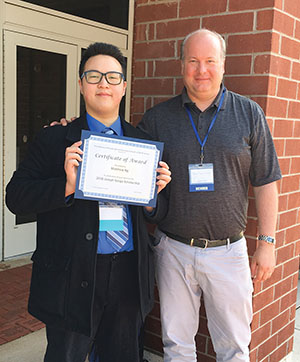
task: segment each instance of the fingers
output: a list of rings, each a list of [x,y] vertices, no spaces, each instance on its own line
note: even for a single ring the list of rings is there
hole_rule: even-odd
[[[81,162],[82,160],[81,156],[83,153],[84,152],[80,149],[80,145],[83,143],[80,141],[78,142],[77,142],[70,147],[66,148],[65,155],[65,162],[76,161]],[[73,163],[78,165],[78,163],[75,162]]]
[[[171,181],[171,172],[169,169],[169,167],[165,162],[161,161],[160,160],[159,165],[162,166],[156,169],[156,170],[158,174],[157,176],[157,180],[156,184],[158,187],[157,193],[158,193],[163,189],[165,188],[167,184]]]

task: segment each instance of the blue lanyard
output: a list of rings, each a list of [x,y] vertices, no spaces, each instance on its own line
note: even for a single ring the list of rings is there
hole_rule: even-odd
[[[224,88],[222,94],[220,102],[215,115],[214,116],[211,122],[208,130],[205,137],[204,138],[203,142],[202,142],[198,133],[195,125],[190,111],[186,104],[185,107],[185,108],[187,112],[193,128],[194,132],[201,147],[200,162],[201,166],[203,164],[204,156],[204,146],[207,140],[209,134],[214,124],[221,107],[223,102],[226,89],[227,88]]]

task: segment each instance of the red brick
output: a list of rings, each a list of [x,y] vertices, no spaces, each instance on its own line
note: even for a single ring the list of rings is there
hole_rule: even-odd
[[[274,137],[291,137],[293,136],[294,122],[292,121],[277,119],[276,121],[275,119]]]
[[[300,239],[300,225],[295,225],[297,226],[292,226],[292,227],[286,230],[286,243],[290,243],[296,241]]]
[[[280,214],[279,217],[279,229],[283,229],[291,226],[295,224],[296,224],[297,212],[297,210],[293,210],[291,211],[285,212]]]
[[[257,358],[258,347],[257,349],[252,350],[251,349],[249,354],[250,362],[257,362],[258,358],[257,360],[258,356]]]
[[[179,60],[159,60],[155,61],[155,69],[154,76],[158,77],[165,76],[180,76],[181,72],[181,61]]]
[[[293,244],[289,244],[277,250],[277,265],[278,265],[288,260],[289,260],[294,257],[294,246]]]
[[[278,79],[278,87],[277,96],[284,98],[295,99],[297,94],[297,88],[298,84],[297,82],[284,79]]]
[[[281,53],[284,57],[285,56],[298,60],[300,55],[300,42],[286,37],[282,37],[281,48]]]
[[[137,6],[135,12],[135,19],[137,19],[139,23],[140,22],[152,22],[160,20],[175,18],[177,17],[177,3],[171,2],[164,4],[159,4],[145,5]]]
[[[273,28],[274,14],[274,10],[263,10],[257,12],[257,18],[256,29],[259,30],[272,30]]]
[[[250,98],[254,101],[258,103],[265,113],[266,113],[266,112],[268,97],[264,96],[254,97],[256,96],[250,96]]]
[[[284,271],[283,277],[286,278],[286,277],[296,273],[299,271],[299,258],[297,255],[297,257],[285,263],[283,267]]]
[[[270,51],[272,47],[272,32],[265,32],[263,33],[254,34],[234,35],[228,35],[228,54],[251,54],[257,52],[263,52]]]
[[[273,77],[265,76],[251,76],[245,77],[241,76],[237,77],[230,77],[226,76],[226,83],[229,89],[243,95],[258,95],[271,94],[271,93],[275,94],[275,82]],[[273,90],[269,88],[272,88],[272,81],[273,83]]]
[[[204,335],[197,334],[195,339],[196,341],[196,345],[197,351],[206,353],[207,337],[208,336],[202,336]]]
[[[154,318],[150,316],[146,319],[145,324],[145,330],[148,330],[155,334],[160,335],[161,333],[161,324],[159,319]]]
[[[251,330],[252,332],[256,330],[260,325],[260,312],[256,312],[258,313],[254,313],[251,324]]]
[[[272,336],[270,339],[266,340],[263,344],[259,346],[258,351],[258,361],[262,361],[262,359],[266,356],[270,355],[270,354],[277,346],[277,336]]]
[[[163,350],[161,337],[153,334],[146,331],[144,339],[145,345],[145,346],[162,354]]]
[[[268,117],[272,117],[285,118],[287,114],[287,108],[288,102],[285,100],[280,99],[271,97],[268,97],[267,102],[266,114]]]
[[[254,72],[257,74],[274,74],[278,76],[289,77],[290,77],[291,61],[286,59],[281,58],[276,56],[267,54],[262,54],[264,55],[258,55],[255,57],[254,64]]]
[[[148,61],[147,64],[147,69],[146,76],[149,77],[153,77],[154,73],[153,75],[154,71],[154,61]]]
[[[300,207],[300,192],[295,192],[297,193],[293,193],[288,196],[288,208],[291,209],[295,208]],[[299,235],[300,237],[300,234]]]
[[[180,1],[180,5],[179,14],[180,17],[189,17],[189,16],[193,17],[201,15],[215,14],[223,12],[226,12],[227,0],[209,1],[211,0],[201,0],[201,4],[200,2],[196,2],[193,0],[187,0],[183,1]]]
[[[281,330],[278,334],[278,344],[281,344],[294,334],[295,322],[296,321],[292,321]]]
[[[132,102],[132,112],[137,113],[141,113],[145,112],[144,101],[145,103],[144,97],[135,97]]]
[[[158,42],[138,43],[136,43],[135,48],[135,58],[139,60],[142,59],[153,59],[160,58],[169,57],[173,58],[175,54],[174,53],[174,41],[162,41]]]
[[[250,56],[227,56],[226,58],[225,69],[226,67],[225,72],[227,75],[234,74],[250,74],[251,68],[252,57]]]
[[[300,158],[296,157],[298,158],[292,158],[291,161],[291,171],[292,175],[294,173],[299,173],[300,171]]]
[[[244,13],[224,15],[213,16],[211,15],[208,17],[203,18],[202,22],[202,26],[209,29],[213,29],[221,34],[228,33],[232,34],[238,32],[238,33],[243,32],[253,31],[254,13],[249,11],[248,13]]]
[[[300,137],[300,123],[299,121],[295,121],[294,130],[294,137]]]
[[[290,102],[289,104],[288,113],[288,117],[291,118],[300,119],[300,102],[298,101],[294,102]]]
[[[274,4],[274,0],[256,0],[246,1],[234,0],[230,0],[229,3],[229,10],[232,11],[237,11],[254,9],[255,10],[263,8],[269,7],[273,8]]]
[[[282,193],[285,193],[299,190],[300,176],[300,175],[296,175],[292,176],[284,176],[282,180]]]
[[[246,228],[245,234],[256,237],[257,233],[257,221],[253,219],[248,218]]]
[[[286,0],[284,3],[284,11],[285,11],[290,14],[294,16],[299,19],[300,17],[300,5],[298,1],[290,0]]]
[[[273,299],[277,299],[286,294],[291,290],[292,286],[292,277],[288,277],[287,279],[283,280],[275,286],[275,298]]]
[[[255,312],[260,310],[264,307],[269,304],[273,301],[274,291],[274,289],[272,288],[268,288],[270,289],[265,290],[259,294],[258,295],[254,295],[253,300],[253,311]]]
[[[178,78],[176,79],[175,94],[180,94],[182,92],[183,86],[183,80],[181,76],[180,78]]]
[[[135,29],[134,38],[134,42],[137,41],[144,41],[149,40],[148,37],[148,24],[136,24]]]
[[[134,83],[134,93],[137,95],[147,95],[158,94],[156,95],[162,94],[160,95],[172,94],[173,87],[173,83],[172,79],[168,79],[164,78],[162,79],[137,79]]]
[[[300,241],[298,241],[296,242],[295,251],[295,255],[300,255]]]
[[[145,75],[146,62],[144,61],[137,61],[134,63],[133,72],[135,78],[141,77],[144,77]]]
[[[295,36],[297,39],[300,39],[300,21],[297,21],[296,19],[296,23]]]
[[[284,326],[288,324],[289,320],[289,310],[285,310],[285,311],[276,317],[272,322],[272,327],[271,331],[273,335],[274,334],[279,330],[283,328]]]
[[[287,139],[286,142],[286,148],[285,152],[286,156],[299,156],[300,144],[300,139]]]
[[[290,158],[280,158],[279,161],[279,163],[282,175],[286,175],[290,173],[290,166],[291,162]]]
[[[250,345],[251,350],[260,344],[270,336],[271,324],[272,323],[269,323],[261,327],[254,332],[252,333],[252,337]]]
[[[156,38],[159,39],[173,38],[184,37],[188,34],[187,33],[191,32],[200,28],[200,23],[198,17],[197,19],[193,18],[194,19],[185,19],[175,20],[156,24]]]
[[[276,301],[270,305],[269,305],[265,308],[261,310],[261,325],[263,325],[269,321],[275,318],[275,316],[277,316],[279,312],[279,300]]]
[[[283,13],[275,10],[267,10],[258,13],[258,30],[263,30],[270,29],[279,31],[279,32],[290,36],[293,37],[294,27],[294,19],[286,14]],[[263,18],[266,17],[266,19]]]
[[[280,361],[286,356],[287,352],[287,343],[285,343],[285,344],[281,346],[275,351],[270,355],[268,361],[272,362],[276,362]]]

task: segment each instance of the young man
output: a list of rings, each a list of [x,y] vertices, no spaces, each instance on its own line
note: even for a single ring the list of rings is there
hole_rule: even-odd
[[[119,117],[119,106],[126,89],[126,83],[124,79],[124,58],[118,48],[109,44],[95,43],[88,47],[81,60],[79,71],[79,86],[85,102],[87,112],[66,127],[51,127],[43,129],[32,144],[28,156],[14,174],[6,189],[6,204],[13,213],[18,214],[37,213],[37,247],[32,257],[33,265],[29,304],[29,312],[45,323],[48,342],[44,362],[84,362],[93,342],[103,362],[139,362],[139,334],[143,320],[152,307],[154,278],[152,245],[148,235],[144,219],[143,207],[121,205],[123,216],[123,239],[121,247],[112,242],[108,232],[99,228],[99,202],[74,198],[75,185],[77,170],[82,154],[80,147],[81,129],[143,139],[149,138],[147,134],[133,127]],[[165,163],[161,162],[158,170],[158,193],[170,180],[170,171]]]

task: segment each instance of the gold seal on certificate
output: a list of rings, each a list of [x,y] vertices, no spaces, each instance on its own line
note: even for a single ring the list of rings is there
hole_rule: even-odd
[[[75,198],[83,198],[97,200],[102,200],[148,206],[155,206],[156,200],[156,169],[161,158],[164,143],[125,137],[109,136],[88,131],[82,131],[83,149],[83,159],[78,170]]]

